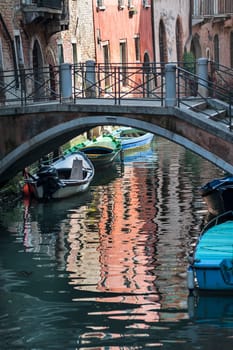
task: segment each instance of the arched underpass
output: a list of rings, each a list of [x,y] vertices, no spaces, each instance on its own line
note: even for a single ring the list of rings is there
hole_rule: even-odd
[[[151,132],[156,135],[164,137],[171,141],[179,144],[205,158],[227,172],[233,173],[233,135],[227,128],[209,119],[203,119],[196,113],[190,110],[182,110],[176,107],[156,107],[152,105],[141,105],[137,104],[116,106],[102,105],[100,103],[89,105],[69,105],[69,104],[45,106],[30,106],[20,109],[14,110],[14,115],[8,112],[0,122],[1,135],[3,135],[0,149],[2,157],[1,161],[0,180],[1,186],[25,167],[36,161],[42,156],[51,152],[71,139],[96,126],[113,125],[122,125],[131,126]],[[3,131],[7,124],[8,132]]]

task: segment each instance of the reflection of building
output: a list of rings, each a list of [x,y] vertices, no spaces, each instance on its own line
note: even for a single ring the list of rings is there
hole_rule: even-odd
[[[156,226],[153,221],[156,214],[156,183],[153,182],[153,176],[150,172],[150,170],[143,167],[125,167],[125,180],[119,179],[114,182],[112,190],[104,193],[101,201],[99,207],[101,214],[99,225],[100,244],[99,248],[100,256],[101,278],[98,284],[98,290],[103,292],[107,291],[111,293],[119,293],[119,298],[110,296],[107,300],[109,302],[122,302],[140,305],[139,309],[133,310],[134,318],[140,319],[139,313],[143,313],[143,319],[150,321],[155,321],[156,317],[155,309],[160,308],[158,291],[156,285],[156,265],[154,261],[156,245]],[[145,184],[139,183],[143,177]],[[124,319],[122,315],[115,318]]]
[[[163,309],[181,310],[185,308],[184,301],[187,293],[186,282],[186,268],[185,263],[187,251],[191,248],[184,245],[187,244],[187,236],[192,226],[194,220],[192,207],[193,203],[193,186],[192,181],[188,182],[186,176],[182,176],[184,171],[183,167],[188,164],[188,158],[190,155],[190,166],[192,166],[192,153],[177,145],[165,140],[159,138],[158,145],[158,157],[159,161],[158,174],[158,213],[156,219],[158,222],[158,233],[157,256],[159,266],[157,285],[163,296],[161,303]],[[167,312],[161,314],[161,319],[168,321],[174,321],[177,317],[177,313]],[[181,312],[178,319],[187,318],[186,314]],[[194,166],[190,171],[195,172]]]

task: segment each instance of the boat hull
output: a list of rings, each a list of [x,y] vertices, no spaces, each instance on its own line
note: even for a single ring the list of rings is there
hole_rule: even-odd
[[[94,164],[95,168],[104,167],[112,165],[116,160],[120,158],[120,150],[117,150],[110,153],[102,154],[90,153],[84,151],[86,150],[83,150],[84,152],[92,162]]]
[[[73,147],[74,148],[78,149],[86,155],[90,159],[93,164],[95,168],[103,167],[112,165],[116,160],[120,158],[121,146],[120,142],[110,135],[103,135],[91,140],[89,140]]]
[[[42,166],[35,175],[28,176],[25,180],[25,184],[27,187],[28,194],[39,200],[58,199],[68,198],[79,193],[85,192],[88,188],[94,176],[94,166],[85,154],[78,151],[62,157],[58,160],[50,165]]]
[[[233,212],[227,212],[210,221],[204,229],[197,243],[191,263],[188,270],[188,274],[192,272],[194,281],[193,288],[197,288],[201,290],[212,291],[233,291]],[[187,286],[192,290],[192,282]]]
[[[152,142],[154,135],[151,133],[142,132],[142,131],[130,128],[124,127],[126,128],[120,128],[114,131],[112,134],[115,137],[121,142],[122,148],[124,151],[129,150],[135,149],[147,146],[148,145]],[[138,132],[138,136],[136,136],[137,134]]]
[[[51,197],[46,199],[61,199],[70,197],[86,191],[88,189],[89,185],[89,181],[81,184],[76,182],[71,183],[64,182],[64,187],[59,188],[56,192],[53,193]],[[33,194],[36,199],[41,200],[45,199],[45,196],[43,186],[39,186],[38,187],[36,183],[31,183],[32,187],[32,190]]]
[[[212,264],[205,263],[205,265],[201,266],[194,266],[194,272],[198,289],[208,291],[228,291],[232,290],[233,292],[233,285],[231,282],[231,278],[227,279],[224,276],[223,270],[221,267],[221,261],[219,264],[215,266]]]

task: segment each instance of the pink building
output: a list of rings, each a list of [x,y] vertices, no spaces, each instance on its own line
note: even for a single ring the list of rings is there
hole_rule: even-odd
[[[153,62],[154,60],[152,13],[151,0],[147,1],[137,0],[93,0],[94,21],[96,52],[96,63],[132,63]]]

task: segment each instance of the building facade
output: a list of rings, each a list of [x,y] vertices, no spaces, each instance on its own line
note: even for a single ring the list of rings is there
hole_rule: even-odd
[[[93,0],[94,22],[95,32],[96,62],[105,64],[112,63],[118,63],[122,64],[129,63],[133,63],[154,62],[153,34],[152,25],[152,15],[151,0],[146,1],[140,0]]]
[[[183,60],[183,55],[185,51],[189,52],[192,32],[191,24],[192,12],[191,14],[190,0],[153,0],[152,4],[153,6],[153,24],[154,32],[155,54],[156,62],[161,62],[165,63],[170,62],[179,62]]]
[[[193,16],[192,39],[191,49],[196,58],[202,57],[206,57],[210,60],[212,60],[222,65],[233,68],[233,0],[214,0],[210,1],[206,0],[193,0]]]

